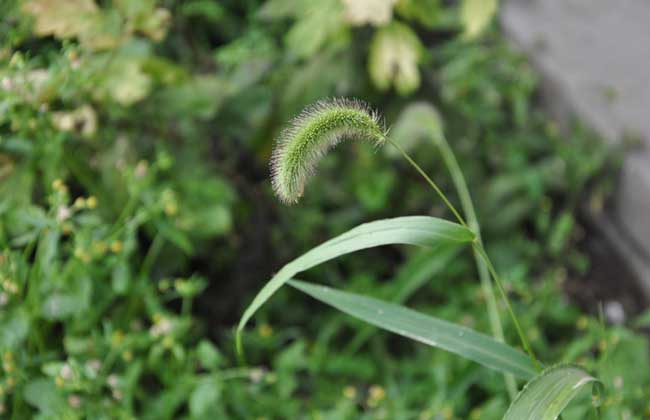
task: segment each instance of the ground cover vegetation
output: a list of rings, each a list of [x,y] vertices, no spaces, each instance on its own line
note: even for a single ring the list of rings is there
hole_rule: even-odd
[[[560,130],[540,112],[535,71],[503,39],[492,17],[497,3],[470,1],[305,1],[4,0],[0,10],[0,417],[12,419],[501,419],[513,394],[504,376],[454,354],[378,330],[319,303],[291,288],[282,288],[259,310],[241,336],[246,359],[243,364],[235,351],[235,326],[258,290],[288,261],[364,222],[413,215],[451,220],[455,217],[396,149],[349,141],[322,159],[299,204],[287,207],[274,197],[268,166],[274,141],[286,123],[308,105],[327,97],[358,97],[380,110],[391,139],[420,165],[470,223],[437,135],[442,132],[462,171],[480,223],[482,239],[533,352],[545,363],[577,363],[605,384],[599,416],[609,419],[648,417],[650,385],[647,333],[650,315],[627,310],[626,320],[616,324],[601,313],[597,299],[576,304],[566,289],[573,284],[587,285],[595,262],[580,244],[589,238],[580,212],[601,210],[611,186],[612,154],[582,127]],[[490,335],[495,334],[481,268],[470,248],[440,247],[429,249],[390,246],[368,249],[302,272],[299,279],[390,302]],[[593,414],[590,393],[585,391],[562,413],[565,420]],[[505,342],[517,347],[520,340],[502,299],[494,307],[500,315]]]

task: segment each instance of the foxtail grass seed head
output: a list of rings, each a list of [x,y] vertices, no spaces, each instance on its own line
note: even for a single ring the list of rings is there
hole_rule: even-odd
[[[290,204],[296,203],[303,193],[306,183],[313,174],[320,159],[332,148],[344,140],[351,139],[368,140],[378,146],[383,144],[386,138],[385,130],[378,114],[361,101],[340,98],[320,101],[304,110],[290,122],[276,141],[271,160],[271,174],[273,189],[283,203]]]

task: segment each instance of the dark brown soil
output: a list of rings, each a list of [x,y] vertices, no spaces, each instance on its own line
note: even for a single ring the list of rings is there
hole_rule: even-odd
[[[565,287],[566,292],[572,301],[589,313],[597,314],[599,306],[608,302],[617,302],[621,304],[624,310],[625,316],[628,320],[648,308],[648,304],[634,274],[616,249],[595,224],[594,220],[588,217],[583,217],[581,221],[586,231],[584,238],[578,245],[581,250],[589,255],[590,265],[588,272],[581,276],[571,276]]]

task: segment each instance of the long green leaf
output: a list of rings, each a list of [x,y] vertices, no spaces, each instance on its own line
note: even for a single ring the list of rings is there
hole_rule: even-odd
[[[565,364],[551,367],[542,372],[528,383],[513,402],[502,420],[555,420],[572,399],[577,395],[583,386],[591,383],[600,384],[599,380],[595,378],[582,368],[578,366]]]
[[[393,303],[402,304],[427,282],[449,265],[449,262],[459,253],[460,247],[456,245],[443,247],[424,250],[403,265],[398,272],[396,278],[387,283],[385,292],[381,296]],[[347,345],[344,351],[347,353],[356,353],[359,349],[376,331],[376,327],[369,325],[364,325],[364,327],[357,330],[356,334]]]
[[[426,344],[443,349],[479,363],[487,367],[525,379],[529,379],[535,374],[535,370],[529,358],[524,353],[477,331],[420,313],[402,306],[375,299],[322,286],[318,286],[303,282],[292,280],[289,284],[309,295],[341,311],[381,328]]]
[[[433,248],[440,245],[470,243],[474,240],[475,236],[470,230],[458,224],[436,218],[425,216],[409,216],[376,221],[360,225],[320,245],[287,264],[263,287],[243,314],[237,329],[237,346],[241,353],[241,332],[248,321],[254,314],[276,291],[297,274],[334,258],[363,249],[392,244],[406,244]]]

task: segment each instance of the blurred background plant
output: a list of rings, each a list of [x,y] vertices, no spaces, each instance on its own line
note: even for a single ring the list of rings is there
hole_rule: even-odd
[[[647,331],[650,319],[647,312],[617,325],[601,325],[596,299],[577,302],[567,290],[584,287],[593,262],[585,251],[581,208],[600,209],[610,187],[611,154],[584,128],[562,132],[543,116],[536,100],[537,78],[524,59],[512,51],[491,21],[497,2],[424,0],[363,0],[176,1],[6,0],[0,3],[0,278],[0,416],[13,419],[135,418],[330,419],[404,419],[501,418],[508,401],[498,374],[488,374],[466,361],[383,334],[358,333],[358,323],[284,290],[260,313],[255,333],[245,336],[250,367],[239,367],[234,358],[232,327],[252,296],[281,264],[316,244],[363,221],[402,214],[442,214],[414,173],[389,154],[351,145],[322,161],[323,178],[336,180],[314,184],[300,206],[280,208],[271,193],[266,162],[280,125],[309,103],[328,96],[357,96],[384,110],[394,136],[450,193],[454,190],[434,147],[426,141],[426,121],[419,117],[423,102],[436,105],[474,197],[484,237],[536,348],[556,360],[581,361],[607,383],[604,418],[643,418],[650,414],[646,396],[650,391]],[[412,287],[403,298],[414,308],[484,331],[490,331],[480,305],[469,304],[483,300],[470,253],[455,258],[379,248],[312,270],[305,277],[385,298]],[[574,404],[564,418],[580,418],[589,404]],[[275,323],[294,326],[274,331]]]

